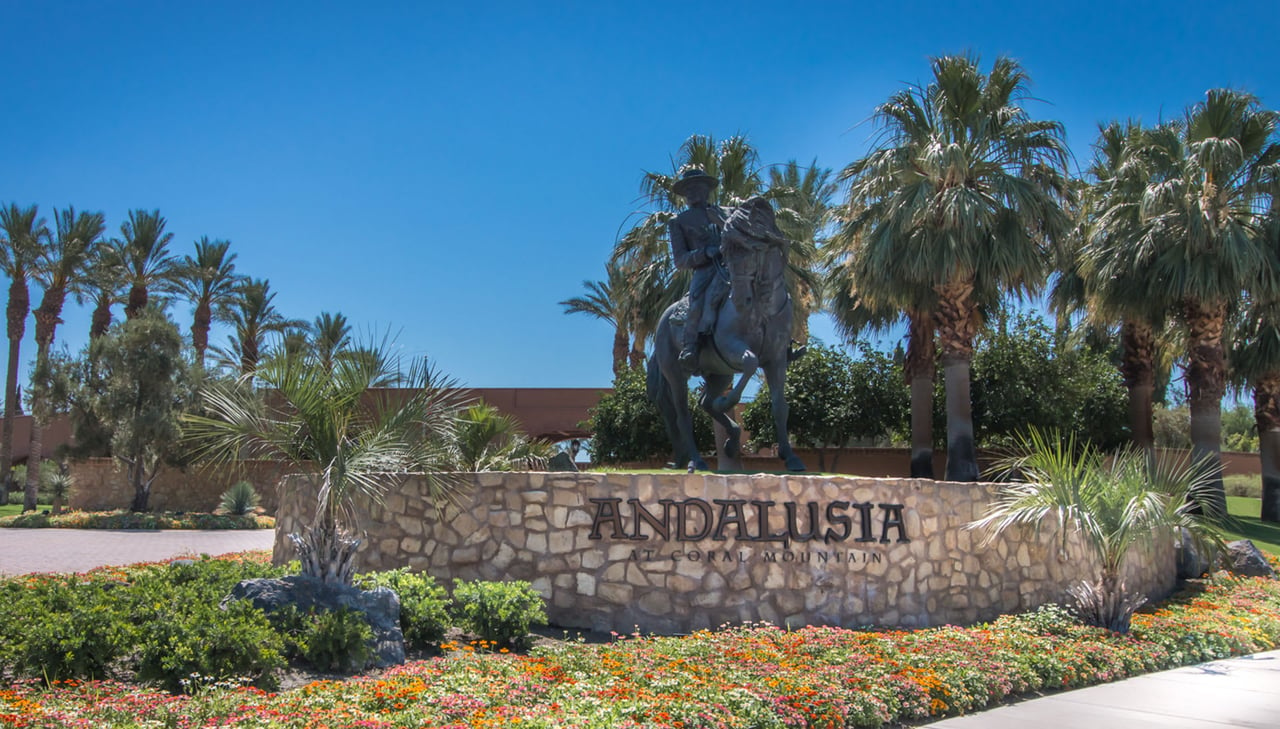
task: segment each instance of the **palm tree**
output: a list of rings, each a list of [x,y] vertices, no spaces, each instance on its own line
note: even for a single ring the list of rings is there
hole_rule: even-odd
[[[212,241],[206,236],[195,242],[196,256],[185,256],[176,266],[174,287],[195,304],[194,319],[191,329],[193,346],[196,354],[196,363],[203,368],[208,344],[209,333],[215,314],[231,304],[234,299],[237,287],[244,277],[235,273],[235,254],[228,255],[229,241],[221,240]]]
[[[311,323],[309,348],[324,369],[332,370],[337,359],[350,349],[352,345],[351,333],[352,329],[346,317],[340,313],[332,314],[328,312],[323,312]]]
[[[1141,206],[1142,234],[1135,244],[1120,249],[1098,268],[1100,273],[1146,271],[1134,294],[1167,305],[1179,316],[1186,335],[1187,356],[1186,373],[1193,457],[1212,472],[1219,503],[1224,499],[1220,470],[1221,401],[1226,389],[1226,362],[1223,335],[1229,311],[1239,303],[1244,286],[1275,286],[1276,272],[1260,233],[1266,186],[1275,180],[1267,174],[1280,158],[1280,146],[1274,141],[1280,114],[1261,109],[1255,96],[1221,88],[1207,92],[1206,99],[1189,108],[1181,124],[1151,141],[1149,155],[1162,158],[1170,171],[1147,185]]]
[[[29,279],[44,241],[49,237],[46,221],[38,217],[37,206],[21,208],[11,203],[8,207],[0,208],[0,227],[4,233],[4,240],[0,242],[0,269],[11,279],[7,308],[7,335],[9,340],[8,363],[5,387],[4,421],[0,435],[0,490],[7,492],[11,476],[13,436],[13,425],[18,405],[18,388],[17,383],[21,341],[25,333],[25,321],[30,309]]]
[[[555,451],[551,443],[530,440],[521,432],[519,423],[515,418],[503,414],[496,408],[485,403],[480,403],[465,409],[459,414],[454,442],[456,464],[460,470],[469,472],[506,471],[517,469],[542,470]]]
[[[1140,280],[1152,274],[1148,268],[1122,270],[1115,265],[1117,250],[1143,244],[1142,202],[1148,187],[1167,178],[1169,168],[1164,141],[1177,136],[1176,128],[1168,124],[1146,130],[1136,122],[1113,122],[1101,127],[1089,173],[1096,181],[1084,190],[1080,215],[1081,244],[1068,264],[1070,270],[1060,278],[1054,294],[1065,305],[1068,298],[1077,298],[1076,305],[1085,308],[1096,323],[1120,320],[1121,371],[1129,396],[1130,424],[1134,446],[1149,452],[1154,449],[1153,402],[1160,336],[1167,314],[1167,302],[1147,296],[1150,285]],[[1069,284],[1077,287],[1074,296],[1063,291]]]
[[[233,325],[234,333],[231,340],[231,353],[242,375],[251,380],[262,358],[267,335],[274,333],[283,334],[292,329],[305,328],[305,322],[287,319],[277,311],[273,303],[276,293],[270,290],[269,283],[266,279],[247,279],[238,288],[236,297],[227,314],[228,320]]]
[[[82,304],[91,303],[93,307],[91,319],[90,340],[96,340],[107,333],[111,325],[113,317],[110,307],[120,302],[125,288],[125,272],[122,261],[119,257],[120,247],[115,240],[96,247],[94,255],[88,263],[82,279],[82,284],[76,291],[77,302]]]
[[[1280,523],[1280,300],[1273,299],[1268,301],[1249,301],[1236,327],[1229,353],[1231,364],[1230,382],[1237,391],[1252,389],[1255,418],[1259,439],[1262,487],[1261,520]]]
[[[826,288],[828,292],[828,308],[842,337],[852,345],[865,331],[885,333],[897,327],[905,319],[907,333],[904,372],[910,391],[911,450],[910,473],[912,478],[933,479],[933,407],[937,360],[932,315],[937,300],[932,288],[916,285],[909,281],[895,281],[879,272],[866,270],[865,248],[859,246],[856,237],[850,241],[847,228],[836,234],[825,252],[829,260]]]
[[[129,212],[129,218],[121,227],[123,241],[117,242],[117,254],[123,266],[129,289],[125,312],[127,318],[133,318],[147,307],[150,291],[158,286],[163,287],[171,281],[175,273],[176,261],[167,249],[174,234],[165,232],[166,221],[157,211],[134,210]]]
[[[404,474],[425,473],[438,504],[451,495],[459,483],[448,476],[449,452],[460,395],[456,383],[432,370],[423,359],[404,373],[383,352],[385,348],[372,348],[374,356],[339,359],[331,372],[311,358],[271,357],[254,374],[274,395],[266,401],[257,395],[246,377],[236,384],[216,383],[204,395],[208,416],[185,416],[186,432],[203,460],[265,458],[282,460],[312,473],[318,507],[315,522],[290,536],[299,553],[303,574],[331,584],[351,585],[355,567],[354,556],[361,542],[352,535],[358,527],[352,506],[359,496],[378,502],[387,488]],[[410,388],[411,398],[394,404],[385,398],[369,397],[370,389],[390,386]]]
[[[628,284],[622,265],[609,261],[606,265],[607,278],[603,281],[583,281],[583,288],[587,290],[584,296],[573,297],[559,302],[566,314],[579,313],[603,320],[614,327],[612,358],[614,376],[621,374],[628,364],[629,325],[631,318],[627,305],[626,291]]]
[[[1047,247],[1063,238],[1070,226],[1060,201],[1069,195],[1063,129],[1058,122],[1032,120],[1018,104],[1025,93],[1028,77],[1015,61],[999,57],[986,76],[979,71],[976,58],[953,56],[932,59],[933,81],[926,87],[911,87],[895,94],[875,111],[884,134],[872,153],[846,167],[840,177],[851,182],[845,236],[863,239],[867,266],[892,280],[930,288],[937,297],[932,313],[945,376],[948,441],[947,480],[972,482],[978,478],[969,389],[973,341],[982,318],[980,306],[1009,291],[1020,295],[1036,291],[1047,275]]]
[[[1003,459],[994,469],[1005,477],[1016,477],[1018,481],[1003,487],[996,501],[974,527],[990,530],[991,538],[1013,528],[1040,529],[1049,524],[1058,530],[1064,554],[1071,534],[1077,532],[1098,563],[1098,579],[1069,589],[1081,616],[1092,625],[1127,633],[1133,612],[1145,602],[1145,598],[1128,593],[1121,577],[1125,560],[1132,548],[1172,537],[1180,529],[1200,545],[1222,542],[1216,527],[1220,513],[1196,513],[1209,486],[1202,469],[1169,458],[1151,458],[1140,449],[1125,450],[1109,459],[1092,447],[1033,431],[1020,443],[1022,454]]]
[[[32,376],[32,423],[23,509],[35,510],[42,457],[42,434],[50,416],[46,395],[50,364],[49,357],[56,330],[69,290],[79,286],[81,276],[95,254],[105,228],[105,219],[102,213],[76,212],[72,206],[55,213],[56,234],[46,240],[40,251],[33,275],[44,289],[40,305],[35,311],[37,353],[35,370]]]
[[[801,342],[808,342],[808,321],[811,313],[822,305],[821,279],[814,273],[819,267],[819,252],[826,242],[826,232],[833,213],[833,199],[837,189],[830,169],[819,167],[816,160],[803,169],[794,159],[780,168],[769,168],[769,184],[766,196],[778,206],[777,223],[782,232],[791,242],[788,253],[787,287],[793,303],[793,338]]]

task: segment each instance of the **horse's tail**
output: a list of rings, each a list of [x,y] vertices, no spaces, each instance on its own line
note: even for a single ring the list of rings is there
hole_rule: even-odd
[[[662,403],[669,397],[666,381],[658,362],[657,351],[647,360],[646,383],[646,389],[648,400],[661,408]]]

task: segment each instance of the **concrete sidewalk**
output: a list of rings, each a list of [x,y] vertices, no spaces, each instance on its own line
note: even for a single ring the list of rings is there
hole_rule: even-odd
[[[1280,726],[1280,650],[1192,666],[1136,677],[1113,683],[1060,693],[926,725],[920,729],[1113,729],[1222,729],[1229,727],[1276,729]]]
[[[214,555],[251,550],[271,550],[274,538],[274,529],[198,531],[190,530],[122,531],[71,529],[29,529],[1,528],[0,533],[0,577],[39,572],[81,572],[107,565],[123,565],[205,554]]]

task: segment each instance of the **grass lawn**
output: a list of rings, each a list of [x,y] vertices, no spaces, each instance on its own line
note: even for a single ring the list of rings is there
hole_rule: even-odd
[[[1249,539],[1260,549],[1271,554],[1280,555],[1280,524],[1260,521],[1259,517],[1261,506],[1261,499],[1228,496],[1228,512],[1235,518],[1233,529],[1227,531],[1228,539]]]
[[[20,515],[22,512],[22,506],[21,502],[16,504],[10,504],[0,505],[0,517],[13,516]],[[38,510],[51,509],[53,505],[49,504],[37,504]]]

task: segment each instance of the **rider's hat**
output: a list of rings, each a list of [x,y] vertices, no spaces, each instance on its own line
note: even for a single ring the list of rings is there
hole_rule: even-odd
[[[687,195],[688,191],[695,185],[706,185],[709,190],[717,186],[719,182],[718,178],[708,175],[703,169],[694,167],[686,169],[681,175],[681,178],[672,185],[672,192],[683,197]]]

